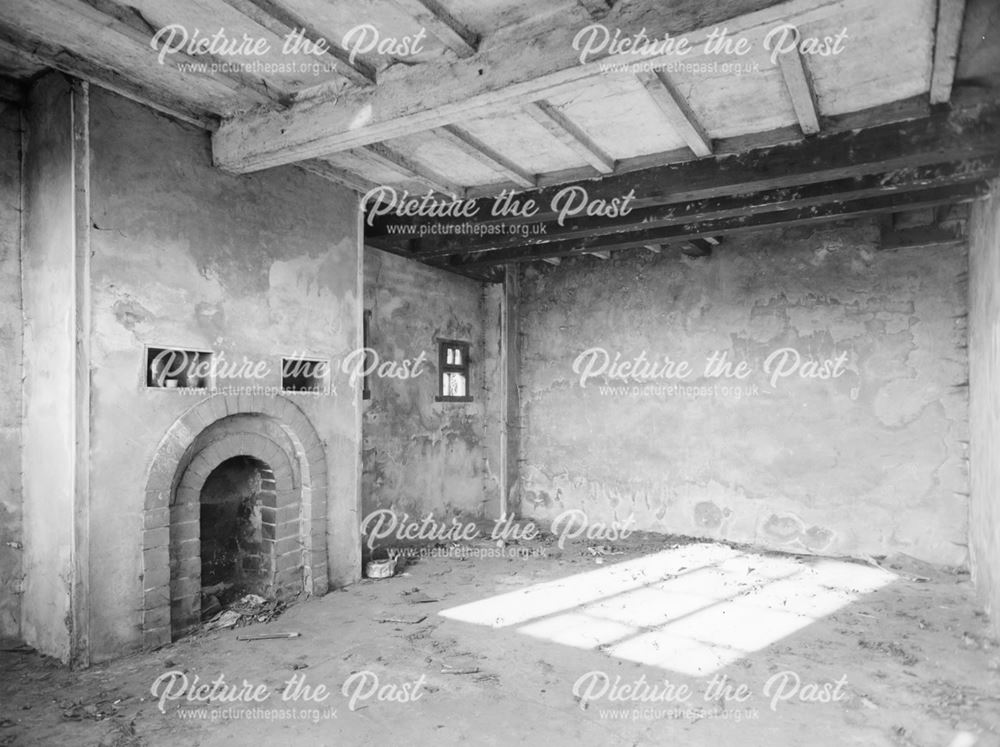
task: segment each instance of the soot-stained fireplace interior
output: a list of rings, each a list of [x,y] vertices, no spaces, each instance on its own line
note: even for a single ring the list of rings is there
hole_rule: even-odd
[[[203,616],[206,612],[206,597],[234,597],[245,593],[266,594],[271,569],[270,558],[263,541],[262,514],[265,507],[273,509],[275,502],[275,487],[274,472],[263,462],[247,455],[227,459],[212,471],[202,488],[200,496],[200,545]]]
[[[295,403],[283,397],[240,398],[215,394],[187,412],[163,438],[149,473],[143,531],[144,646],[154,647],[198,628],[217,606],[249,592],[284,601],[301,593],[324,594],[328,588],[326,541],[327,475],[324,446],[309,419]]]

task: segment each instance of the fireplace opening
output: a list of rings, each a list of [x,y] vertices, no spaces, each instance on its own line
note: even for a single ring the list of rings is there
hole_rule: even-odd
[[[246,456],[237,456],[224,461],[211,472],[203,485],[200,496],[200,548],[202,589],[213,595],[223,604],[228,600],[247,593],[266,595],[269,591],[271,572],[270,550],[264,540],[263,523],[264,507],[274,505],[274,474],[265,462]]]

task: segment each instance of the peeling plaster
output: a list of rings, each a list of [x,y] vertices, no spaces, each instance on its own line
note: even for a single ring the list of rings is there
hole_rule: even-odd
[[[859,222],[818,228],[794,228],[730,237],[709,260],[624,252],[608,262],[576,257],[556,267],[526,267],[521,280],[523,464],[520,483],[526,515],[544,520],[567,508],[582,508],[596,522],[634,515],[638,529],[759,542],[777,548],[831,554],[878,554],[901,550],[933,562],[961,564],[965,551],[952,540],[964,534],[967,482],[962,441],[967,425],[962,316],[966,307],[953,248],[890,253],[878,251],[875,223]],[[702,377],[702,363],[714,349],[750,364],[757,390],[744,397],[601,393],[597,379],[583,389],[571,368],[576,355],[596,345],[632,358],[639,352],[691,361],[696,371],[686,385],[721,383]],[[761,369],[769,353],[790,346],[807,358],[846,354],[843,374],[831,380],[785,379],[772,388]]]

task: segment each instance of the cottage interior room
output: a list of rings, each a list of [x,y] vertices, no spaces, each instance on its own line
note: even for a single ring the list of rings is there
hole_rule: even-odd
[[[641,744],[1000,745],[1000,7],[992,0],[178,0],[1,0],[0,5],[0,616],[0,744],[401,744]]]

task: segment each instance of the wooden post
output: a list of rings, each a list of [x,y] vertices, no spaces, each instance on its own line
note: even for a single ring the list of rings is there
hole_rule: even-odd
[[[501,519],[516,518],[521,511],[516,492],[519,476],[520,434],[519,365],[520,358],[519,319],[519,271],[517,265],[505,265],[504,269],[503,296],[501,310],[501,384],[500,388],[501,400],[501,462],[500,509]]]

